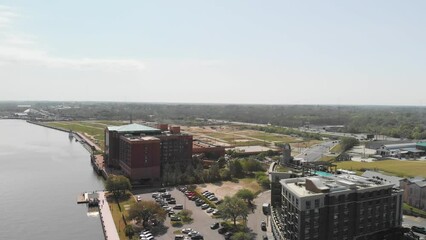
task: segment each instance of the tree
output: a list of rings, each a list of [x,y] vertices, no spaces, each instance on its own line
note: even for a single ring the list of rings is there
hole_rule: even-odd
[[[234,223],[234,227],[236,227],[236,222],[238,218],[246,219],[249,213],[249,209],[246,203],[241,199],[235,196],[232,197],[226,196],[221,204],[219,204],[218,209],[221,213],[223,219],[227,220],[228,219],[232,219]]]
[[[124,228],[125,232],[125,235],[129,237],[129,239],[132,239],[133,235],[134,237],[135,232],[132,225],[126,225],[125,230]]]
[[[187,209],[185,209],[181,210],[178,214],[178,216],[180,216],[182,220],[182,222],[186,223],[190,223],[193,219],[191,217],[193,213],[191,210]]]
[[[253,200],[255,196],[253,192],[248,189],[244,188],[245,189],[241,189],[234,195],[244,200],[250,205],[252,200]]]
[[[114,196],[116,199],[124,195],[126,190],[131,190],[131,185],[129,179],[121,175],[110,175],[107,179],[105,186],[107,191],[112,192]]]
[[[137,223],[142,222],[143,227],[146,227],[148,222],[151,221],[164,222],[164,221],[166,217],[166,213],[165,211],[160,205],[153,201],[140,201],[131,206],[128,212],[128,218],[132,220],[135,220]]]
[[[230,172],[232,177],[240,178],[243,177],[243,168],[239,160],[229,161],[229,166]]]
[[[359,144],[359,142],[356,138],[348,137],[343,137],[341,140],[340,144],[343,152],[344,152]]]
[[[248,232],[238,232],[234,234],[231,238],[231,240],[252,240],[253,238],[253,236]]]
[[[221,157],[217,160],[218,165],[219,163],[219,168],[223,168],[225,166],[226,162],[225,156],[224,158],[223,156]]]
[[[215,181],[220,179],[220,171],[219,164],[215,162],[215,163],[212,164],[209,170],[209,173],[211,180]]]

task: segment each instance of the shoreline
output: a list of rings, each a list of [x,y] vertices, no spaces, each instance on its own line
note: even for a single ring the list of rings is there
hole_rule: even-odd
[[[98,192],[100,196],[99,212],[100,221],[105,240],[120,240],[118,234],[108,203],[104,195],[104,191]],[[100,150],[99,146],[93,143],[80,133],[72,131],[73,135],[76,139],[90,154],[90,161],[94,171],[105,179],[109,176],[105,168],[102,168],[98,163],[96,159],[98,155],[94,155],[93,149]],[[26,120],[26,122],[32,124],[68,133],[72,130],[51,126],[46,124],[39,122],[34,121]]]

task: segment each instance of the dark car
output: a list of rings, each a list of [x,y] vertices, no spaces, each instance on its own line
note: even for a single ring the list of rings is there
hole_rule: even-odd
[[[176,200],[174,199],[170,199],[169,201],[168,199],[168,204],[176,204]]]
[[[267,229],[266,223],[263,221],[261,223],[261,229],[262,231],[266,231]]]
[[[219,223],[217,222],[213,224],[209,227],[212,229],[216,229],[219,228]]]
[[[203,240],[204,239],[202,235],[198,234],[196,235],[191,237],[191,240]]]
[[[166,188],[162,188],[158,189],[158,192],[166,192],[167,191]]]
[[[177,204],[177,205],[172,208],[174,209],[183,209],[183,205],[181,204]]]
[[[224,235],[226,240],[232,239],[231,238],[233,234],[232,232],[226,232]]]
[[[195,205],[199,207],[200,206],[204,204],[204,202],[196,202]]]
[[[229,231],[228,230],[228,229],[224,227],[223,227],[219,229],[218,228],[218,233],[220,234],[224,234]]]
[[[173,216],[170,216],[170,220],[173,221],[181,221],[181,218],[175,215],[171,215]]]
[[[426,229],[425,227],[413,226],[412,225],[411,229],[414,233],[415,232],[423,234],[426,234]]]

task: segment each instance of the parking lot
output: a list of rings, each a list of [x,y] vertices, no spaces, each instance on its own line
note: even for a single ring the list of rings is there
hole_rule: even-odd
[[[204,210],[196,206],[194,201],[189,200],[182,192],[175,188],[167,188],[167,190],[176,200],[176,204],[170,204],[171,208],[177,204],[182,204],[184,209],[188,209],[192,211],[192,215],[193,221],[191,224],[185,224],[181,227],[175,227],[171,226],[170,218],[168,216],[164,224],[168,228],[167,232],[163,235],[159,236],[155,236],[155,239],[168,240],[174,240],[175,236],[174,232],[183,228],[191,228],[196,231],[200,232],[201,235],[207,240],[211,240],[224,239],[223,235],[219,234],[217,230],[211,230],[209,226],[216,222],[220,222],[222,219],[214,219]],[[140,196],[142,200],[155,200],[152,197],[152,192],[149,193],[139,194],[136,196]],[[175,210],[176,213],[180,210]]]

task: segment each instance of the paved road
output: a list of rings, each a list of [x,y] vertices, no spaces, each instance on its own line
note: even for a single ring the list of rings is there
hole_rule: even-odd
[[[328,141],[323,143],[315,145],[310,148],[305,149],[303,152],[296,156],[296,158],[302,158],[306,160],[308,162],[312,162],[317,161],[325,154],[329,152],[329,149],[333,147],[336,143],[333,143],[333,141]]]
[[[191,228],[199,232],[203,235],[205,240],[217,240],[225,238],[216,231],[218,230],[211,230],[210,225],[221,220],[222,219],[214,219],[208,214],[203,210],[195,205],[195,202],[188,200],[184,194],[178,190],[174,188],[167,189],[176,200],[176,204],[183,204],[185,208],[191,210],[193,213],[192,218],[195,220],[190,224],[186,224],[181,227],[176,228],[172,226],[168,217],[167,218],[164,224],[168,228],[167,233],[161,236],[155,236],[155,239],[166,240],[174,240],[174,236],[173,232],[177,230],[181,230],[183,228]],[[152,193],[139,194],[142,198],[142,200],[153,200]],[[170,206],[174,206],[172,203]]]
[[[248,221],[247,225],[252,231],[255,236],[254,240],[255,239],[262,239],[262,236],[267,234],[265,232],[261,230],[261,221],[264,221],[270,223],[269,221],[270,219],[267,220],[265,215],[263,213],[262,209],[262,205],[265,203],[270,203],[271,199],[271,190],[264,192],[258,195],[258,197],[252,202],[256,205],[255,212],[250,214],[248,217]],[[269,224],[267,229],[269,233],[271,229]]]

